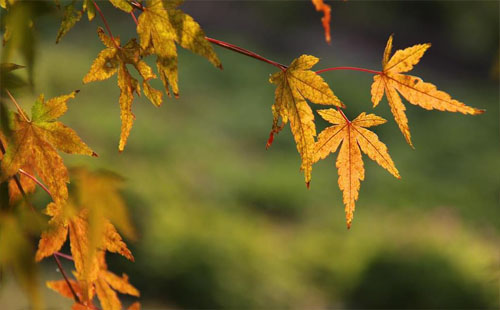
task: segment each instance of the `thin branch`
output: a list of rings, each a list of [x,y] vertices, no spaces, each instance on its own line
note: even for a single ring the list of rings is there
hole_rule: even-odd
[[[34,176],[27,172],[22,169],[19,169],[19,173],[20,173],[26,176],[32,180],[42,188],[52,199],[53,200],[54,200],[52,195],[48,188],[42,183]]]
[[[76,293],[76,292],[72,286],[63,268],[57,255],[54,252],[53,256],[59,269],[71,292],[74,298],[75,302],[80,303],[81,303],[79,296]]]
[[[54,255],[64,258],[68,260],[74,261],[73,257],[70,255],[60,252],[55,252]]]
[[[340,107],[337,107],[338,112],[339,111],[346,122],[348,124],[352,123],[351,122],[346,116]]]
[[[137,27],[138,23],[137,19],[133,11],[130,12],[130,13]]]
[[[245,49],[229,43],[215,39],[207,37],[205,37],[205,39],[212,43],[244,55],[254,58],[272,65],[278,68],[283,71],[287,70],[287,66],[284,65],[274,61],[268,59],[251,51]]]
[[[5,89],[12,102],[14,103],[19,113],[23,118],[26,122],[30,122],[30,121],[24,113],[20,106],[12,95],[9,91],[8,89]]]
[[[332,68],[328,68],[316,71],[317,74],[321,74],[321,73],[329,71],[342,70],[349,70],[366,72],[374,74],[382,74],[382,72],[368,69],[355,67],[334,67]]]
[[[144,6],[140,3],[135,1],[131,1],[130,3],[134,8],[139,10],[144,11]]]
[[[92,0],[93,3],[101,18],[104,24],[106,29],[107,29],[108,33],[114,44],[118,49],[120,48],[117,44],[113,36],[110,28],[105,17],[104,16],[100,8],[97,4],[95,0]]]

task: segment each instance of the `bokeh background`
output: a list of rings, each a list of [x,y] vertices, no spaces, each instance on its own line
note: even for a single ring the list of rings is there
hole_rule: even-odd
[[[306,189],[299,168],[301,162],[288,127],[279,134],[268,151],[264,148],[271,127],[274,86],[267,82],[275,67],[215,46],[225,70],[219,71],[204,59],[182,49],[179,58],[181,98],[168,100],[158,109],[142,98],[136,99],[133,109],[136,121],[124,153],[117,152],[120,127],[117,79],[83,85],[81,81],[102,46],[94,31],[102,23],[98,16],[90,23],[84,18],[58,45],[54,44],[60,13],[54,11],[36,25],[39,35],[35,67],[34,90],[16,93],[17,100],[28,109],[40,91],[50,97],[82,89],[63,118],[99,155],[99,159],[64,155],[66,165],[110,169],[127,178],[124,194],[140,238],[130,245],[136,257],[135,264],[110,254],[110,269],[128,274],[132,283],[141,291],[144,309],[226,308],[230,309],[337,308],[498,308],[500,304],[500,151],[498,59],[499,55],[499,1],[362,1],[332,2],[332,45],[326,44],[318,13],[309,1],[188,1],[181,7],[198,21],[209,36],[247,48],[286,65],[301,54],[313,54],[321,59],[315,70],[335,66],[354,66],[378,70],[387,38],[393,33],[395,50],[425,42],[434,44],[412,72],[470,106],[487,109],[485,115],[473,116],[425,110],[406,104],[415,150],[409,148],[393,120],[385,100],[373,111],[370,99],[371,74],[360,72],[338,71],[322,74],[338,97],[347,104],[346,115],[352,118],[363,111],[374,112],[390,121],[374,130],[386,144],[403,178],[399,181],[365,157],[366,179],[362,184],[352,229],[347,230],[335,164],[336,154],[315,165],[310,191]],[[1,309],[26,309],[28,302],[20,287],[7,275],[0,288]],[[61,277],[50,260],[42,264],[41,286],[48,309],[68,309],[72,302],[43,287],[43,282]],[[133,19],[100,1],[114,34],[125,40],[135,35]],[[48,197],[38,192],[35,200],[42,206]],[[319,130],[327,125],[316,114]]]

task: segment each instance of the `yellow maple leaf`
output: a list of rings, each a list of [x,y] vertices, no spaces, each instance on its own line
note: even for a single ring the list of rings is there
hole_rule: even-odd
[[[323,118],[335,126],[325,128],[318,136],[318,140],[315,145],[315,153],[314,162],[327,157],[331,153],[335,153],[341,143],[342,143],[337,159],[336,164],[339,176],[338,181],[339,186],[343,194],[343,200],[345,208],[347,227],[350,228],[355,208],[355,203],[358,198],[360,183],[364,178],[364,168],[361,154],[361,150],[371,159],[375,161],[382,167],[388,171],[397,178],[401,178],[388,152],[386,145],[379,140],[376,134],[365,128],[384,124],[386,120],[373,114],[368,114],[362,113],[354,120],[350,121],[339,112],[333,109],[318,110],[318,112]]]
[[[69,280],[73,289],[82,302],[73,309],[94,309],[92,301],[95,294],[101,303],[102,310],[122,310],[122,305],[120,300],[118,297],[116,292],[137,297],[141,296],[140,295],[139,291],[129,283],[127,275],[123,274],[121,277],[107,270],[107,265],[105,261],[105,251],[100,251],[96,257],[96,261],[98,265],[97,270],[96,277],[93,282],[93,288],[88,297],[85,299],[82,286],[82,281]],[[65,280],[60,280],[58,281],[50,281],[46,282],[47,287],[68,298],[74,298],[70,288]]]
[[[67,184],[69,180],[67,168],[64,166],[62,158],[57,154],[57,149],[66,153],[97,156],[78,136],[71,128],[55,120],[66,112],[67,108],[66,102],[70,99],[75,97],[76,92],[45,101],[42,94],[32,107],[32,116],[29,120],[25,112],[21,110],[17,113],[11,113],[11,125],[12,133],[9,139],[7,149],[1,163],[2,174],[0,180],[1,181],[16,174],[21,168],[40,177],[50,190],[56,203],[63,203],[68,197]]]
[[[112,39],[105,34],[103,29],[99,27],[97,31],[99,37],[106,48],[102,50],[94,61],[89,71],[83,79],[84,83],[108,79],[118,71],[118,85],[120,89],[120,94],[119,101],[121,113],[121,122],[122,122],[119,146],[119,151],[123,151],[132,127],[135,118],[131,110],[135,92],[140,96],[140,84],[128,71],[127,64],[131,64],[138,72],[143,79],[142,83],[143,91],[147,98],[156,106],[161,106],[163,94],[149,85],[149,80],[156,78],[152,70],[140,57],[140,45],[133,39],[123,46],[120,46],[120,39],[116,37]]]
[[[273,125],[267,147],[272,143],[273,135],[279,132],[288,121],[290,121],[290,127],[296,143],[297,149],[302,159],[301,170],[304,171],[306,185],[309,186],[311,175],[314,152],[314,138],[316,131],[313,112],[305,99],[317,104],[338,106],[342,106],[340,100],[336,97],[322,77],[318,75],[310,69],[320,60],[316,57],[307,55],[303,55],[293,61],[289,67],[285,70],[277,72],[270,77],[270,82],[277,85],[275,93],[275,102],[272,107],[273,117]],[[281,117],[281,125],[278,123]]]
[[[148,0],[143,8],[143,11],[138,18],[137,32],[140,38],[140,45],[145,52],[157,55],[157,68],[166,90],[169,94],[169,84],[175,97],[179,95],[178,81],[177,54],[176,43],[186,49],[206,58],[215,66],[222,69],[222,65],[215,52],[211,44],[205,39],[205,35],[199,24],[190,16],[175,8],[184,1]]]
[[[410,71],[414,65],[418,63],[425,52],[431,45],[430,43],[422,44],[418,44],[403,50],[397,50],[389,60],[392,48],[393,35],[391,35],[388,40],[383,56],[382,62],[383,70],[380,74],[374,76],[374,81],[371,87],[371,96],[374,107],[377,106],[385,93],[393,115],[408,144],[413,147],[411,140],[411,136],[405,111],[406,109],[402,102],[398,92],[410,103],[421,107],[428,110],[436,109],[437,110],[453,112],[460,112],[464,114],[480,114],[484,112],[483,110],[470,107],[459,101],[452,99],[450,95],[437,89],[435,85],[425,82],[418,77],[401,74]]]

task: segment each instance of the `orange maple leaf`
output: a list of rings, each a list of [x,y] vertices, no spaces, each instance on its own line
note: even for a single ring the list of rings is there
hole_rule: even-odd
[[[67,239],[69,231],[70,245],[71,251],[75,265],[76,275],[82,289],[82,296],[88,301],[92,293],[92,285],[97,279],[99,270],[98,259],[96,255],[99,249],[106,250],[112,252],[118,253],[133,261],[134,259],[130,251],[112,224],[106,219],[102,219],[103,227],[101,237],[98,241],[90,242],[89,237],[89,229],[88,210],[84,209],[77,213],[76,209],[73,205],[69,204],[62,208],[54,203],[47,205],[47,213],[53,217],[49,222],[49,229],[43,232],[39,244],[35,259],[39,261],[48,256],[60,250]]]
[[[371,96],[374,107],[377,106],[385,93],[393,115],[408,144],[413,147],[407,118],[405,112],[406,109],[402,102],[398,92],[409,102],[428,110],[434,109],[443,111],[458,112],[465,114],[480,114],[484,112],[483,110],[470,107],[459,101],[452,99],[450,95],[437,89],[435,85],[425,82],[418,77],[400,74],[409,71],[418,63],[425,52],[431,45],[430,43],[422,44],[418,44],[403,50],[397,50],[389,60],[392,48],[393,35],[391,35],[388,40],[384,53],[382,62],[383,70],[381,73],[374,76],[374,81],[371,87]]]
[[[100,302],[102,310],[121,310],[122,306],[121,302],[116,292],[137,297],[141,296],[140,295],[139,291],[129,283],[128,276],[124,274],[120,277],[108,270],[105,260],[105,251],[100,251],[97,256],[97,264],[98,264],[96,277],[93,281],[89,296],[85,298],[84,289],[81,281],[69,280],[72,288],[80,300],[82,302],[73,304],[73,309],[96,309],[92,301],[92,300],[96,294]],[[57,292],[63,296],[69,298],[73,298],[73,294],[66,281],[64,280],[59,280],[57,281],[50,281],[46,282],[47,287]],[[139,309],[137,305],[139,303],[134,303],[136,308]]]
[[[329,5],[325,4],[323,0],[312,0],[312,2],[315,7],[316,11],[322,11],[324,15],[321,19],[322,23],[325,33],[325,39],[327,43],[331,42],[330,28],[331,12],[331,8]]]
[[[364,178],[364,170],[361,151],[397,178],[401,178],[388,152],[386,145],[379,140],[376,134],[365,128],[384,124],[386,120],[373,114],[368,114],[362,113],[354,120],[350,121],[341,113],[333,109],[318,110],[318,112],[323,118],[335,126],[325,128],[318,136],[318,140],[315,145],[315,153],[314,162],[325,158],[331,153],[335,152],[341,143],[342,143],[336,163],[339,175],[338,184],[343,193],[343,200],[345,207],[347,227],[350,228],[360,187],[360,183]]]

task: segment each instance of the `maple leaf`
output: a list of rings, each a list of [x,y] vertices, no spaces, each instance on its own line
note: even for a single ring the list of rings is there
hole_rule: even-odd
[[[17,183],[18,181],[24,191],[24,195],[32,193],[36,190],[36,183],[31,179],[24,174],[20,174],[17,180],[11,177],[8,183],[9,205],[13,205],[24,197],[20,190]],[[3,148],[6,144],[6,139],[2,131],[0,131],[0,144],[2,145],[2,149],[0,151],[0,162],[3,158],[4,154],[4,150]],[[26,172],[32,174],[32,168],[24,166]],[[10,130],[7,128],[9,131],[10,134]]]
[[[431,45],[430,43],[422,44],[418,44],[403,50],[397,50],[389,60],[392,48],[393,35],[391,35],[388,40],[383,56],[382,64],[383,70],[381,73],[374,76],[374,81],[371,87],[371,96],[374,107],[376,107],[385,93],[393,115],[408,144],[413,147],[411,140],[411,136],[405,111],[406,109],[402,102],[398,92],[410,103],[421,107],[428,110],[434,109],[443,111],[456,112],[475,115],[483,113],[483,110],[470,107],[459,101],[452,99],[450,95],[437,89],[435,85],[425,82],[418,77],[401,74],[409,71],[418,63],[425,52]]]
[[[117,224],[128,235],[133,237],[134,231],[127,214],[123,200],[118,191],[121,186],[122,179],[111,173],[99,172],[89,172],[82,168],[71,170],[73,184],[71,194],[67,204],[63,205],[52,203],[47,206],[46,213],[51,217],[47,230],[42,233],[35,259],[38,261],[60,250],[69,235],[71,250],[75,264],[76,276],[80,283],[84,299],[88,300],[92,294],[92,285],[98,277],[98,261],[97,254],[100,249],[121,254],[133,262],[134,258],[111,221]]]
[[[395,167],[393,161],[388,153],[386,145],[379,140],[376,134],[365,128],[384,124],[386,120],[373,114],[368,114],[362,113],[354,120],[350,121],[339,112],[333,109],[318,110],[318,112],[323,118],[335,126],[325,128],[318,136],[318,140],[315,145],[315,153],[314,162],[327,157],[331,153],[335,153],[341,143],[342,143],[337,159],[336,164],[339,176],[338,181],[339,186],[343,194],[343,200],[345,207],[347,227],[350,228],[360,187],[360,183],[364,178],[364,170],[361,152],[362,151],[371,159],[375,161],[394,176],[400,178],[399,172]]]
[[[90,242],[88,209],[84,209],[77,213],[75,206],[70,203],[63,208],[53,202],[47,206],[47,214],[53,216],[49,222],[49,229],[43,232],[39,243],[38,250],[35,256],[35,260],[38,261],[60,250],[67,238],[69,232],[71,252],[74,260],[76,272],[76,276],[80,283],[84,300],[90,300],[92,295],[92,284],[96,281],[99,271],[99,264],[97,254],[99,250],[106,250],[112,252],[118,253],[132,261],[134,260],[133,256],[112,224],[106,219],[101,220],[103,228],[100,238],[97,242]]]
[[[312,0],[312,2],[315,7],[316,11],[322,11],[324,15],[321,19],[322,23],[325,33],[325,39],[327,43],[331,42],[330,28],[331,12],[331,8],[329,5],[325,4],[323,0]]]
[[[32,107],[30,120],[22,110],[11,114],[11,128],[12,132],[8,142],[6,153],[1,162],[2,175],[0,181],[12,176],[17,173],[19,169],[23,169],[34,175],[38,175],[51,191],[55,203],[63,203],[68,198],[67,184],[69,180],[67,168],[64,166],[62,158],[58,155],[56,149],[69,154],[79,154],[97,156],[78,136],[71,128],[55,120],[66,112],[67,108],[66,102],[70,99],[75,97],[76,91],[66,95],[53,98],[45,102],[43,93]]]
[[[129,283],[127,275],[124,274],[120,277],[113,273],[107,270],[107,265],[105,261],[105,251],[100,251],[98,255],[98,271],[96,279],[94,280],[95,292],[103,310],[122,310],[122,305],[120,300],[118,297],[116,292],[133,296],[139,297],[139,291]],[[53,290],[68,298],[73,298],[72,293],[66,281],[62,280],[57,281],[50,281],[46,282],[46,285]],[[74,306],[74,309],[93,309],[92,304],[92,299],[94,295],[94,291],[93,289],[89,299],[85,299],[79,308]],[[78,296],[83,297],[81,282],[70,280],[71,286]]]
[[[140,59],[140,47],[135,39],[131,39],[127,44],[122,47],[120,45],[120,41],[119,37],[111,38],[105,34],[103,29],[99,27],[97,31],[100,39],[106,48],[102,50],[94,61],[89,71],[83,79],[84,84],[94,81],[106,80],[118,72],[118,85],[120,89],[119,105],[120,104],[122,126],[119,145],[119,151],[123,151],[132,127],[135,118],[131,109],[135,91],[140,96],[140,84],[128,71],[127,64],[131,64],[138,72],[143,79],[142,83],[143,91],[147,98],[156,106],[160,106],[162,102],[162,93],[149,85],[149,80],[156,78],[156,76],[145,62]]]
[[[91,21],[95,16],[95,8],[91,0],[85,0],[81,1],[82,5],[80,10],[75,7],[76,0],[72,0],[69,4],[64,7],[63,17],[56,39],[56,44],[60,42],[61,38],[72,28],[73,28],[76,23],[80,21],[85,11],[87,12],[88,20]],[[125,0],[109,0],[113,5],[129,13],[132,9],[131,5]],[[130,8],[130,10],[126,9]]]
[[[138,19],[137,32],[140,38],[140,44],[143,50],[149,53],[153,53],[157,55],[157,68],[166,90],[169,94],[169,84],[175,97],[179,95],[178,81],[177,54],[176,43],[186,49],[206,58],[215,66],[222,69],[222,65],[215,52],[211,44],[205,39],[205,35],[199,24],[190,16],[175,8],[184,1],[178,1],[148,0],[146,6],[143,6],[143,11]]]
[[[133,11],[133,7],[128,0],[111,0],[109,1],[113,4],[112,5],[119,9],[123,10],[125,12],[129,13]]]
[[[77,10],[75,7],[75,0],[72,1],[72,2],[64,7],[63,17],[56,39],[56,44],[59,43],[60,39],[79,21],[83,15],[83,10]]]
[[[301,170],[304,171],[306,185],[309,187],[310,182],[314,152],[314,138],[316,131],[313,112],[305,99],[317,104],[339,106],[343,106],[340,100],[336,97],[322,77],[310,70],[320,59],[313,56],[303,55],[293,61],[289,67],[285,70],[277,72],[270,77],[270,82],[277,85],[275,93],[275,102],[272,107],[273,119],[273,123],[271,132],[267,147],[271,145],[274,135],[280,131],[289,120],[290,122],[290,127],[296,143],[297,149],[302,159]],[[282,124],[278,125],[281,117]]]

